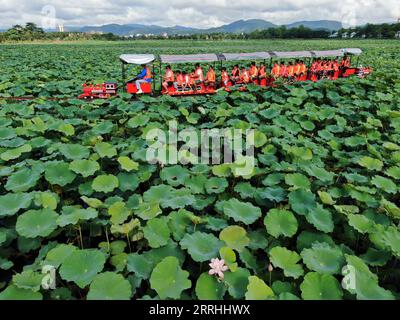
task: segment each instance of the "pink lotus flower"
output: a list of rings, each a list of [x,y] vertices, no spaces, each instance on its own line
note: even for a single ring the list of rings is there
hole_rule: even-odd
[[[217,275],[221,281],[224,277],[224,272],[228,270],[228,268],[225,264],[225,263],[224,259],[219,260],[218,258],[213,258],[215,259],[211,259],[211,263],[209,265],[211,269],[209,271],[209,275]]]

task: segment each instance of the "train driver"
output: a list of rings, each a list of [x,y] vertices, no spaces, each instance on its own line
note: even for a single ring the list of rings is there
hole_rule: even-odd
[[[135,78],[127,82],[135,81],[135,84],[137,89],[137,93],[139,94],[143,93],[142,89],[141,88],[141,83],[151,83],[152,79],[152,75],[151,70],[148,66],[144,64],[142,67],[143,68],[140,74]]]

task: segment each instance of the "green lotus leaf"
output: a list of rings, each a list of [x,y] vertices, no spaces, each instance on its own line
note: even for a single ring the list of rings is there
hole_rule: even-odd
[[[35,205],[54,210],[58,207],[59,198],[57,194],[50,192],[37,192],[34,197],[34,201]]]
[[[44,275],[40,273],[36,272],[32,270],[27,270],[13,276],[12,281],[14,285],[21,289],[27,289],[36,292],[40,290],[42,282]]]
[[[366,168],[369,170],[374,170],[378,171],[382,170],[383,164],[383,162],[377,159],[369,157],[365,156],[367,157],[362,157],[357,163],[361,166]]]
[[[259,148],[265,145],[268,140],[266,135],[262,132],[258,130],[255,130],[254,133],[254,144],[255,148]]]
[[[71,253],[64,261],[61,265],[59,272],[62,279],[76,283],[82,289],[89,285],[98,273],[102,271],[105,263],[106,259],[104,255],[101,251],[93,249],[85,249],[83,250],[76,250]]]
[[[394,254],[396,257],[400,257],[400,233],[398,229],[398,228],[390,226],[383,234],[383,240],[386,246],[391,249],[391,250]]]
[[[316,166],[317,165],[309,165],[307,164],[304,169],[307,173],[310,176],[314,177],[323,182],[332,182],[332,181],[335,176],[335,174],[324,169],[324,168]]]
[[[193,223],[190,218],[192,214],[192,213],[184,209],[179,209],[178,211],[174,211],[169,214],[168,219],[168,223],[169,229],[170,229],[174,239],[177,241],[181,240],[185,234],[189,226],[193,225]]]
[[[162,184],[155,186],[153,186],[143,194],[143,198],[145,202],[161,202],[171,197],[171,194],[174,190],[171,186]]]
[[[126,156],[122,156],[118,158],[118,161],[121,166],[122,169],[129,172],[133,170],[138,170],[139,168],[139,164],[128,157]]]
[[[151,288],[155,290],[161,299],[171,298],[174,299],[179,299],[181,296],[181,292],[191,287],[191,282],[188,278],[189,276],[189,272],[182,270],[179,264],[179,260],[175,257],[170,256],[165,258],[155,266],[150,278],[150,282]]]
[[[71,170],[76,173],[81,175],[86,178],[92,175],[97,171],[100,170],[100,165],[95,161],[91,160],[87,160],[81,159],[83,160],[75,160],[70,163],[69,168]]]
[[[330,233],[332,232],[334,228],[334,224],[332,216],[332,214],[329,210],[325,209],[320,205],[318,204],[316,208],[312,210],[308,211],[308,212],[305,217],[307,221],[311,224],[318,230],[326,233]]]
[[[54,248],[48,251],[48,252],[46,256],[46,263],[50,264],[57,268],[75,251],[79,249],[78,248],[72,245],[60,244]]]
[[[138,228],[140,225],[140,221],[137,219],[133,219],[128,222],[124,224],[120,225],[112,225],[111,228],[111,233],[116,234],[124,235],[125,236],[127,235],[136,228]]]
[[[107,121],[102,121],[94,126],[92,129],[93,133],[97,135],[100,135],[107,134],[111,133],[114,127],[114,125],[111,121],[105,120]]]
[[[167,167],[162,169],[160,173],[160,178],[164,181],[165,181],[170,185],[176,187],[185,183],[185,179],[190,175],[189,171],[185,168],[177,165],[178,166]]]
[[[87,295],[87,300],[129,300],[132,295],[132,288],[130,282],[121,275],[113,272],[107,272],[96,275],[90,285],[88,294]]]
[[[398,166],[392,166],[394,167],[390,167],[387,171],[386,169],[385,174],[393,178],[398,180],[399,178],[400,180],[400,167]]]
[[[228,164],[221,164],[212,167],[212,172],[215,176],[220,177],[229,177],[231,174],[231,166]]]
[[[73,136],[75,134],[75,130],[74,128],[71,124],[67,124],[63,123],[59,125],[55,130],[65,135],[66,136]]]
[[[312,150],[307,148],[301,147],[290,147],[288,150],[288,152],[294,156],[296,158],[298,158],[302,160],[310,160],[313,158],[313,154]]]
[[[102,158],[112,158],[117,155],[117,151],[115,147],[114,148],[111,144],[104,142],[100,142],[95,145],[95,150],[99,155]]]
[[[309,191],[307,191],[303,189],[299,189],[294,191],[290,192],[289,197],[289,202],[293,211],[301,215],[306,215],[311,211],[316,209],[317,205],[315,199],[315,195]]]
[[[68,159],[73,160],[85,159],[89,157],[90,153],[89,149],[87,147],[77,144],[65,144],[61,145],[59,150],[64,157]]]
[[[132,118],[127,122],[127,126],[130,128],[137,128],[141,126],[143,126],[143,127],[149,122],[150,118],[149,116],[142,114],[140,114]]]
[[[304,249],[301,253],[304,262],[308,269],[315,271],[321,274],[340,274],[341,270],[345,263],[345,260],[342,251],[337,247],[333,247],[326,243],[317,243],[312,244],[312,248]]]
[[[334,201],[329,193],[321,191],[318,191],[318,193],[319,197],[323,204],[329,205],[333,205],[337,202]]]
[[[349,205],[334,205],[334,207],[336,210],[338,212],[345,215],[352,214],[360,213],[359,212],[359,208],[357,206]]]
[[[199,262],[209,261],[213,258],[218,257],[219,249],[223,246],[223,242],[216,238],[213,234],[196,231],[192,234],[186,233],[182,240],[180,242],[181,248],[186,249],[194,261]]]
[[[302,266],[298,263],[301,259],[300,255],[293,251],[291,251],[283,247],[274,247],[269,252],[271,263],[276,267],[278,267],[284,270],[284,275],[287,277],[292,277],[296,279],[303,275],[304,272]]]
[[[378,276],[370,271],[367,265],[358,257],[350,255],[345,255],[347,265],[343,268],[342,273],[344,277],[342,282],[343,288],[353,294],[355,294],[358,300],[394,300],[395,298],[393,294],[389,291],[379,286]]]
[[[195,290],[198,300],[221,300],[225,293],[226,289],[224,283],[218,281],[216,277],[209,275],[206,271],[198,277],[196,284]]]
[[[84,209],[79,206],[64,206],[62,209],[62,213],[59,217],[58,215],[57,224],[62,227],[69,225],[76,225],[83,221],[85,221],[93,219],[97,217],[98,213],[96,209],[90,208]]]
[[[118,188],[119,184],[118,178],[113,175],[107,174],[109,175],[102,175],[98,176],[93,180],[92,185],[93,190],[97,191],[98,192],[109,193]]]
[[[186,179],[184,185],[191,190],[191,193],[196,194],[200,194],[204,193],[205,187],[205,185],[207,181],[208,180],[206,176],[200,175],[196,176],[191,176]]]
[[[23,153],[27,153],[32,151],[32,148],[30,144],[26,144],[17,148],[8,150],[4,152],[1,153],[1,159],[5,161],[15,160],[16,159],[20,157]]]
[[[339,282],[336,279],[336,278],[329,274],[320,274],[316,272],[308,272],[305,276],[303,281],[300,286],[301,291],[301,295],[304,300],[341,300],[343,295],[342,289]]]
[[[224,261],[225,263],[228,267],[230,271],[234,272],[237,270],[238,266],[237,262],[236,261],[236,255],[234,251],[231,248],[227,247],[222,247],[219,251],[219,253],[221,257]]]
[[[261,279],[256,276],[249,276],[248,279],[249,282],[247,287],[247,291],[245,295],[245,299],[248,300],[266,300],[270,299],[274,297],[274,293],[270,287]]]
[[[250,198],[254,198],[257,189],[252,186],[249,182],[241,182],[243,183],[239,183],[234,187],[234,191],[240,194],[241,198],[243,199]]]
[[[150,247],[155,248],[157,248],[163,246],[167,244],[170,237],[170,231],[168,227],[167,222],[163,219],[158,218],[154,218],[150,220],[149,220],[146,225],[143,229],[144,235],[144,237],[148,240]]]
[[[288,186],[289,185],[293,186],[297,188],[310,189],[311,184],[307,177],[303,175],[298,173],[293,173],[295,174],[289,174],[285,175],[285,182]]]
[[[218,194],[224,192],[227,187],[228,187],[228,183],[226,179],[224,178],[213,177],[209,179],[208,179],[206,183],[205,184],[205,188],[208,194]]]
[[[219,238],[227,244],[227,246],[238,251],[241,251],[249,244],[250,240],[247,236],[246,230],[243,228],[239,226],[228,226],[220,232]]]
[[[371,232],[373,230],[375,223],[367,217],[363,215],[357,214],[348,214],[348,219],[350,227],[351,226],[359,232],[363,234]]]
[[[9,127],[0,128],[0,140],[11,139],[17,136],[14,129]]]
[[[28,238],[45,237],[50,235],[57,227],[57,218],[60,216],[52,210],[48,209],[42,209],[40,210],[30,210],[19,216],[16,223],[16,230],[18,234],[24,237]]]
[[[262,189],[258,189],[256,195],[262,198],[263,199],[265,199],[279,203],[286,199],[286,192],[283,188],[274,186],[276,187],[270,187]]]
[[[29,190],[34,187],[40,178],[41,173],[33,169],[25,168],[23,168],[9,176],[8,180],[5,186],[5,187],[8,191],[19,192],[24,192]]]
[[[182,189],[173,190],[170,195],[171,197],[162,201],[161,206],[164,208],[180,209],[194,204],[196,200],[194,196],[192,195],[190,190],[185,188],[180,188]]]
[[[224,280],[225,282],[228,286],[228,291],[231,296],[236,299],[241,299],[245,296],[249,282],[250,273],[247,269],[243,268],[236,268],[238,269],[234,272],[225,272]]]
[[[33,198],[32,194],[26,193],[7,193],[7,194],[0,196],[0,217],[12,216],[13,215],[19,212],[20,209],[25,209],[30,207]]]
[[[147,258],[146,257],[146,256],[135,253],[131,254],[129,254],[127,258],[127,270],[130,272],[134,272],[136,276],[143,279],[147,279],[149,278],[154,266],[152,261]]]
[[[162,213],[162,210],[161,210],[158,202],[143,202],[138,205],[138,207],[134,210],[134,214],[138,216],[144,220],[150,220],[156,217]]]
[[[296,218],[293,213],[287,210],[275,209],[271,209],[268,213],[264,219],[264,224],[266,227],[268,233],[277,239],[279,236],[291,237],[296,234],[298,227],[298,223]]]
[[[248,225],[253,223],[261,217],[261,209],[247,202],[242,202],[234,198],[227,201],[223,201],[221,204],[223,209],[223,213],[228,217],[232,218],[235,222],[242,222]]]
[[[18,287],[14,285],[11,285],[1,292],[0,293],[0,300],[42,300],[42,294],[39,292],[35,292],[31,290],[18,288]]]
[[[386,192],[391,194],[395,194],[398,190],[398,189],[395,183],[391,180],[387,178],[379,176],[374,176],[371,181],[372,184]]]
[[[76,175],[69,168],[69,164],[64,162],[53,162],[55,163],[50,163],[46,165],[45,173],[45,177],[48,182],[53,185],[65,186],[66,185],[70,183],[75,179]]]
[[[94,198],[89,198],[85,196],[83,196],[79,198],[89,206],[95,209],[97,209],[103,207],[104,204],[103,203],[101,200]]]
[[[132,213],[130,209],[126,207],[125,203],[121,201],[118,201],[114,203],[109,207],[108,212],[111,217],[110,219],[111,223],[116,224],[123,224],[128,218]]]

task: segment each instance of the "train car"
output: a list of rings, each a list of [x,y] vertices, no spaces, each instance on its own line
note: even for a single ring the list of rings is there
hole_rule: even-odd
[[[104,82],[106,83],[98,84],[83,84],[83,94],[82,94],[77,98],[82,99],[107,99],[113,96],[117,95],[118,84],[115,82]]]

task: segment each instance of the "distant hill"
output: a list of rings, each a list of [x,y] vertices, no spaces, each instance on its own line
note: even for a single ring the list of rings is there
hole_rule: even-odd
[[[160,35],[166,33],[171,35],[174,34],[190,34],[213,33],[249,33],[258,30],[262,30],[279,26],[270,22],[259,19],[252,19],[248,20],[241,20],[228,24],[213,28],[203,29],[186,27],[182,26],[166,27],[155,25],[131,24],[122,25],[118,24],[110,24],[99,26],[69,27],[65,29],[69,31],[90,32],[95,32],[112,33],[121,36],[143,34],[149,34]],[[286,25],[289,28],[293,28],[302,25],[311,29],[323,29],[333,31],[338,30],[342,28],[342,24],[337,21],[322,20],[320,21],[301,21]]]
[[[302,25],[305,27],[315,30],[319,29],[323,30],[336,31],[342,28],[343,26],[341,22],[335,21],[325,20],[321,20],[319,21],[301,21],[286,25],[289,28],[294,28],[298,27]]]

